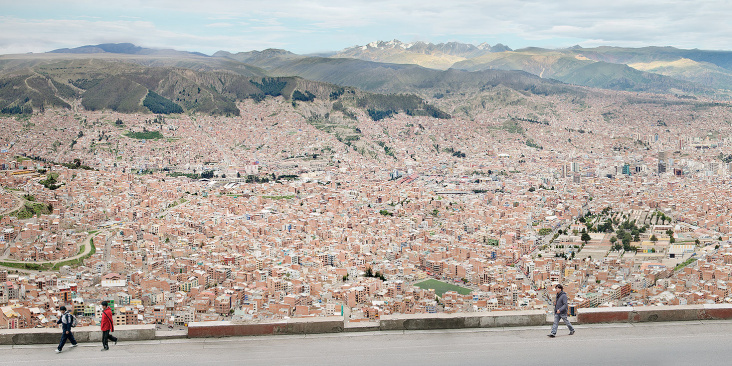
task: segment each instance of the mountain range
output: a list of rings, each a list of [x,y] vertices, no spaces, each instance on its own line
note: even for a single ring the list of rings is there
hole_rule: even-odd
[[[295,54],[285,50],[275,49],[234,53],[220,51],[210,56],[195,52],[143,48],[129,43],[89,45],[70,49],[59,49],[44,54],[0,55],[0,109],[5,113],[24,113],[52,106],[69,108],[76,99],[87,109],[108,109],[124,112],[183,111],[226,115],[237,114],[236,100],[281,95],[296,102],[314,98],[328,99],[333,93],[343,95],[344,86],[354,94],[351,106],[376,111],[447,115],[425,102],[447,96],[478,92],[501,86],[523,93],[583,95],[587,87],[625,91],[711,97],[715,99],[729,99],[732,88],[732,52],[676,49],[671,47],[622,48],[614,47],[550,49],[532,48],[513,50],[504,45],[449,43],[432,44],[423,42],[405,43],[394,40],[347,48],[328,57]],[[414,95],[408,104],[385,106],[381,103],[358,103],[361,99],[382,100],[374,96],[395,94]]]
[[[570,84],[606,89],[659,93],[690,94],[729,98],[732,93],[732,52],[726,51],[684,50],[671,47],[655,47],[633,48],[611,47],[584,48],[577,46],[564,49],[527,48],[514,50],[502,44],[490,45],[484,43],[477,45],[453,42],[435,44],[423,42],[404,43],[397,40],[372,42],[366,45],[347,48],[327,57],[312,57],[275,49],[235,53],[220,51],[209,57],[200,53],[169,50],[157,50],[138,47],[131,44],[106,44],[51,51],[57,53],[103,53],[158,56],[176,56],[188,59],[198,58],[197,62],[174,65],[185,67],[196,66],[199,70],[230,69],[235,68],[234,64],[218,63],[214,60],[230,60],[261,68],[272,74],[282,76],[297,76],[373,90],[399,92],[403,91],[399,86],[389,85],[387,77],[374,79],[373,69],[384,69],[386,75],[393,76],[392,69],[408,75],[391,84],[418,79],[414,74],[423,74],[412,67],[394,65],[415,65],[434,70],[458,69],[467,71],[500,70],[522,71]],[[347,59],[375,62],[375,64],[330,60]],[[322,76],[324,67],[333,69]],[[378,79],[387,79],[382,83]]]
[[[492,69],[525,71],[544,78],[551,78],[566,83],[605,89],[662,93],[713,95],[728,99],[732,90],[732,52],[724,51],[686,50],[669,47],[655,47],[633,48],[611,47],[583,48],[578,46],[562,49],[527,48],[514,50],[500,44],[493,47],[483,44],[477,46],[451,43],[442,44],[404,43],[394,40],[387,42],[373,42],[367,45],[349,48],[337,53],[333,57],[347,57],[371,61],[404,64],[413,64],[436,69],[457,69],[469,71],[478,71]]]
[[[408,43],[403,43],[397,40],[373,42],[363,46],[357,46],[345,49],[337,53],[332,57],[347,58],[353,58],[372,61],[407,64],[416,64],[426,67],[440,69],[447,69],[457,62],[495,52],[512,51],[509,47],[499,44],[492,46],[485,43],[476,45],[453,42],[435,44],[422,42]]]

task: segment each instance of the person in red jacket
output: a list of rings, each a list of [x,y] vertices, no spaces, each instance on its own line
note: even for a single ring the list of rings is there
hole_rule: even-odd
[[[118,339],[114,336],[109,333],[114,331],[114,324],[112,312],[108,305],[108,301],[102,301],[101,304],[103,307],[101,324],[102,336],[103,351],[109,350],[108,344],[108,340],[112,341],[116,344]]]

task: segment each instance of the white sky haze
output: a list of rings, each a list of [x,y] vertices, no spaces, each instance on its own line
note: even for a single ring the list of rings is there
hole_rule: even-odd
[[[417,0],[275,0],[265,1],[197,0],[136,0],[116,1],[98,0],[22,1],[0,0],[0,54],[35,52],[46,52],[53,49],[103,43],[130,42],[142,47],[167,48],[211,54],[219,50],[236,52],[278,47],[297,53],[333,51],[378,40],[424,41],[435,43],[454,41],[476,44],[486,42],[490,44],[503,43],[515,49],[530,46],[553,48],[568,47],[577,44],[587,47],[606,45],[629,47],[660,46],[707,49],[732,50],[732,0],[691,1],[681,0],[616,0],[612,1],[562,0],[520,0],[498,1],[461,0],[441,1]]]

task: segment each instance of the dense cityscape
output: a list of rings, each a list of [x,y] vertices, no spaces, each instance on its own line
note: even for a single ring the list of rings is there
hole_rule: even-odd
[[[246,322],[343,314],[351,322],[369,322],[389,314],[477,312],[527,309],[552,311],[552,284],[563,283],[571,308],[732,302],[727,283],[732,272],[732,202],[730,134],[732,114],[728,104],[637,93],[595,91],[579,102],[565,95],[527,95],[497,88],[489,107],[459,109],[481,101],[456,97],[432,101],[453,115],[449,119],[397,114],[375,121],[363,111],[353,110],[352,139],[324,127],[313,116],[331,111],[330,121],[347,121],[345,113],[333,112],[328,101],[294,104],[280,96],[239,102],[240,116],[126,114],[82,109],[49,109],[26,117],[0,117],[4,130],[0,138],[0,214],[3,234],[0,238],[0,328],[56,327],[59,305],[71,306],[83,325],[98,324],[102,299],[114,302],[116,324],[156,324],[171,327],[202,321],[227,320]]]

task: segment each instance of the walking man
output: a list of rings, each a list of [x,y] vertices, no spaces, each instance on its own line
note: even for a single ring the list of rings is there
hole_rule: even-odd
[[[114,336],[109,333],[114,331],[114,324],[112,312],[108,305],[108,301],[102,301],[101,305],[103,306],[101,325],[102,335],[102,341],[103,347],[102,351],[106,351],[109,350],[108,344],[108,340],[112,341],[116,344],[118,339]]]
[[[554,338],[556,334],[558,328],[560,317],[567,326],[569,330],[569,335],[573,335],[575,331],[573,327],[567,317],[568,304],[567,295],[563,290],[563,286],[560,284],[555,285],[556,297],[554,311],[554,320],[551,332],[548,336]]]
[[[61,306],[60,309],[63,313],[58,320],[57,323],[62,325],[62,336],[59,344],[56,350],[56,353],[61,353],[64,346],[67,340],[71,341],[72,347],[76,347],[77,343],[71,330],[72,327],[75,326],[75,319],[71,312],[67,310],[66,306]]]

